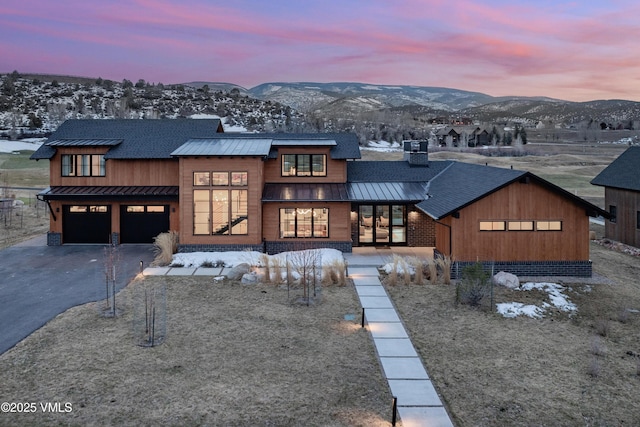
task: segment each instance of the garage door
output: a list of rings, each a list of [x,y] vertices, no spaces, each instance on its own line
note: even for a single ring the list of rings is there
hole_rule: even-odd
[[[121,243],[152,243],[154,237],[161,233],[169,230],[169,205],[122,205],[120,213],[120,239]]]
[[[106,205],[63,205],[63,243],[109,243],[111,231],[111,219],[110,206]]]

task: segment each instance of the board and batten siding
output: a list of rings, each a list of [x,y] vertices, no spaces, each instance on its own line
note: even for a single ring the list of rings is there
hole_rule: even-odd
[[[609,210],[609,206],[616,206],[616,221],[605,220],[605,235],[607,238],[640,248],[640,229],[637,228],[637,216],[640,209],[640,192],[620,189],[609,187],[605,187],[605,210]]]
[[[515,182],[481,199],[459,211],[459,219],[450,216],[440,221],[451,226],[451,252],[456,261],[589,261],[589,220],[584,207],[579,206],[569,199],[532,180],[527,183]],[[480,231],[479,221],[562,221],[562,231]],[[446,246],[449,231],[446,226],[437,225],[436,230],[439,250],[447,255]]]
[[[263,167],[264,163],[261,157],[180,157],[180,213],[181,223],[179,233],[180,245],[255,245],[262,243],[262,216],[261,201],[264,182]],[[223,235],[219,236],[193,235],[193,172],[213,172],[247,172],[248,206],[248,235]],[[196,189],[205,189],[214,187],[196,187]],[[236,187],[241,190],[244,187]]]

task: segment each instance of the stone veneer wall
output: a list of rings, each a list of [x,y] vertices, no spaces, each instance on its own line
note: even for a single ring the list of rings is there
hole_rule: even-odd
[[[47,232],[47,245],[50,246],[61,246],[62,244],[62,237],[61,233],[55,232]]]

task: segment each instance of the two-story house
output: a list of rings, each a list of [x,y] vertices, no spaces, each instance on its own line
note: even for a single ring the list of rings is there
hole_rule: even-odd
[[[331,247],[347,252],[358,246],[407,246],[430,247],[463,263],[479,261],[495,263],[497,268],[519,274],[590,275],[588,216],[608,214],[595,206],[528,172],[448,161],[429,161],[426,141],[406,144],[404,161],[361,161],[357,136],[353,134],[224,134],[218,120],[184,120],[73,120],[65,122],[31,158],[50,160],[51,186],[39,196],[48,203],[52,215],[48,244],[151,242],[156,234],[169,230],[179,231],[180,251],[250,249],[274,253],[301,247]]]

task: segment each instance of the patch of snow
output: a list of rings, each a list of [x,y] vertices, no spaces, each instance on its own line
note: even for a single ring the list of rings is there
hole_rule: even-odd
[[[377,86],[369,85],[364,85],[366,86],[361,86],[361,89],[368,90],[381,90],[381,88]]]
[[[391,142],[380,140],[382,141],[369,141],[367,147],[361,147],[361,150],[364,150],[380,152],[395,152],[400,151],[402,147],[399,143],[395,142],[391,143]]]
[[[577,311],[577,306],[569,300],[567,296],[563,292],[566,288],[555,283],[539,282],[526,282],[517,290],[524,291],[530,291],[536,289],[545,292],[549,295],[549,299],[551,303],[543,302],[541,307],[533,305],[526,305],[516,302],[504,303],[496,304],[497,308],[497,312],[505,317],[511,318],[520,315],[524,315],[535,318],[539,318],[543,317],[545,311],[550,308],[554,307],[564,312],[568,312],[572,313]]]
[[[201,114],[194,114],[189,116],[189,118],[194,119],[220,119],[220,116],[217,115],[200,113]]]
[[[503,316],[507,318],[514,318],[518,316],[523,315],[534,318],[542,318],[543,316],[544,310],[538,306],[532,305],[525,305],[521,303],[515,302],[508,303],[501,303],[497,304],[497,312]]]
[[[0,152],[8,153],[25,150],[26,151],[36,151],[42,144],[47,138],[29,138],[17,141],[4,140],[0,140]]]
[[[279,259],[284,262],[289,259],[296,257],[296,252],[284,252],[273,255],[266,254],[256,251],[229,251],[225,252],[199,252],[177,253],[173,255],[172,265],[182,265],[185,267],[199,267],[203,264],[212,264],[210,265],[222,264],[226,267],[233,267],[239,264],[244,263],[257,266],[262,266],[261,261],[265,255],[268,259]],[[341,252],[335,249],[324,248],[326,249],[314,249],[311,251],[316,251],[322,265],[329,265],[335,262],[344,262],[344,258]]]

